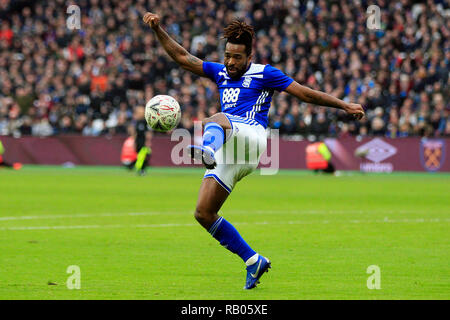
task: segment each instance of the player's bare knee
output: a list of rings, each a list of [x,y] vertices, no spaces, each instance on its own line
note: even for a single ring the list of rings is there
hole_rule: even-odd
[[[202,126],[204,127],[207,123],[214,122],[219,123],[217,124],[221,125],[220,117],[219,119],[213,115],[213,116],[206,118],[202,120]]]
[[[216,215],[217,214],[200,206],[197,206],[195,211],[194,214],[195,219],[204,227],[206,228],[212,224]]]
[[[196,208],[194,212],[194,216],[197,221],[201,220],[202,219],[204,214],[201,208],[197,207]]]
[[[207,123],[212,122],[214,121],[211,119],[211,117],[208,118],[204,118],[202,121],[202,127],[204,127]]]
[[[200,223],[205,222],[207,221],[209,217],[209,213],[201,207],[196,207],[194,214],[195,219]]]
[[[218,123],[222,128],[224,130],[231,129],[231,125],[227,117],[222,113],[217,113],[212,116],[204,119],[202,121],[202,126],[204,127],[207,123],[212,122]]]

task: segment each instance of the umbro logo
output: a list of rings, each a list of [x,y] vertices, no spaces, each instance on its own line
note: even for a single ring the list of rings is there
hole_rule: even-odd
[[[398,150],[393,146],[387,143],[379,138],[375,138],[367,143],[359,147],[357,150],[359,152],[365,151],[367,153],[366,158],[376,163],[378,163],[396,154]]]

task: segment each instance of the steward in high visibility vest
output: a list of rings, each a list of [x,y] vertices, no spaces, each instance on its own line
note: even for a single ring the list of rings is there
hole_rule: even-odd
[[[331,159],[331,153],[328,148],[324,142],[318,142],[310,144],[306,147],[306,162],[307,168],[313,170],[318,171],[320,170],[329,173],[334,173],[335,171],[334,167],[330,161]]]
[[[130,136],[124,141],[121,152],[121,160],[122,164],[131,169],[133,168],[136,162],[137,158],[137,154],[135,146],[135,141],[134,137]]]

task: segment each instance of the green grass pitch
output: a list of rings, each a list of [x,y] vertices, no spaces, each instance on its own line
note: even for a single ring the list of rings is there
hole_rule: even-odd
[[[246,241],[257,251],[271,259],[273,268],[262,277],[260,285],[255,290],[244,291],[245,266],[238,256],[230,254],[192,218],[203,169],[150,168],[146,177],[140,177],[119,167],[87,167],[65,168],[53,166],[26,166],[20,171],[0,170],[0,299],[298,299],[450,299],[450,293],[450,174],[403,173],[366,175],[348,172],[339,177],[315,175],[309,172],[284,170],[273,176],[261,176],[256,172],[240,181],[224,206],[221,215],[234,224]],[[372,265],[379,266],[381,289],[367,289],[367,268]],[[70,275],[67,268],[73,265],[79,266],[81,288],[69,290],[66,283]]]

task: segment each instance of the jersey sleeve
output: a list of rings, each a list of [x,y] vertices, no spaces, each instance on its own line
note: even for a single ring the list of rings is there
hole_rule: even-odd
[[[219,63],[209,62],[204,61],[202,66],[204,72],[207,77],[216,82],[217,82],[217,78],[218,74],[224,67],[225,66]]]
[[[276,68],[270,65],[266,65],[264,69],[264,86],[268,88],[274,89],[278,91],[284,91],[294,80],[290,77],[284,74],[283,72]]]

